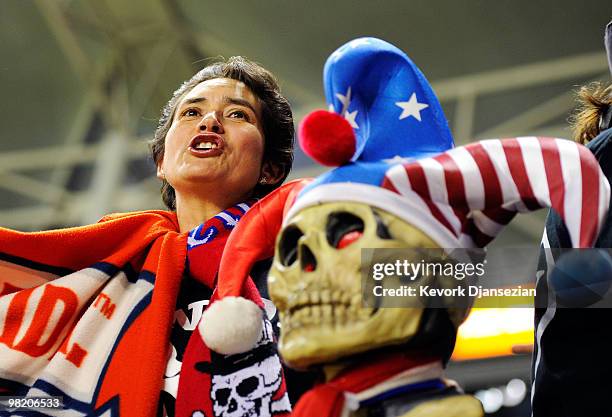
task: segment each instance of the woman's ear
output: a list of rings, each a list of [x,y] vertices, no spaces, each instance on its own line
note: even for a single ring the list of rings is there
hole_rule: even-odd
[[[165,180],[165,174],[163,170],[162,163],[160,162],[157,166],[157,175],[156,173],[157,178],[161,180]]]
[[[259,180],[260,184],[272,185],[276,184],[283,179],[285,173],[283,169],[276,165],[267,161],[263,163]]]

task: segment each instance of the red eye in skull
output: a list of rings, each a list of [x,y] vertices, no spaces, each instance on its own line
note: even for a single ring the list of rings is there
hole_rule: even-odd
[[[326,229],[327,240],[331,246],[337,249],[343,249],[356,241],[363,235],[364,223],[362,219],[351,213],[345,212],[335,212],[329,216]]]
[[[337,244],[336,248],[341,249],[351,244],[360,238],[363,234],[363,232],[361,231],[356,230],[356,231],[349,232],[342,236]]]

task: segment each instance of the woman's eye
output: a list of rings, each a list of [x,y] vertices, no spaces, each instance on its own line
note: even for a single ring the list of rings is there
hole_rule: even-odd
[[[183,110],[182,116],[192,117],[197,116],[199,115],[199,111],[196,109],[188,109],[184,111]]]
[[[246,112],[239,110],[233,110],[227,115],[231,118],[244,119],[248,119]]]

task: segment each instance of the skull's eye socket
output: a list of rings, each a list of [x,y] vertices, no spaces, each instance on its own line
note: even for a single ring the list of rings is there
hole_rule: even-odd
[[[329,216],[326,228],[326,234],[328,242],[332,247],[341,249],[351,244],[357,240],[362,236],[364,228],[364,223],[362,219],[348,212],[336,212]]]
[[[259,385],[259,380],[256,376],[252,376],[245,379],[237,386],[236,391],[241,397],[245,397],[249,395],[257,389]]]
[[[298,227],[294,226],[290,226],[285,229],[280,240],[279,247],[279,255],[281,263],[285,266],[289,266],[293,264],[297,259],[298,247],[298,241],[303,235],[302,231]]]
[[[392,237],[390,233],[388,228],[381,217],[376,211],[372,210],[373,215],[376,222],[376,233],[379,238],[384,239],[392,239]]]
[[[231,393],[231,389],[227,388],[221,388],[215,391],[215,398],[218,404],[222,406],[226,406],[230,397]]]

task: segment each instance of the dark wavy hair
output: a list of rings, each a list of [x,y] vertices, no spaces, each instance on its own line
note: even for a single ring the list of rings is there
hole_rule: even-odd
[[[240,56],[234,56],[225,61],[213,63],[196,73],[193,77],[186,81],[173,93],[172,97],[163,108],[154,137],[149,144],[151,155],[156,165],[160,164],[163,158],[165,149],[165,138],[171,126],[178,104],[184,96],[200,83],[207,80],[218,78],[229,78],[245,83],[260,101],[262,109],[262,122],[264,138],[264,145],[263,162],[268,162],[282,173],[281,180],[274,184],[257,184],[253,191],[253,196],[259,198],[264,196],[280,186],[289,174],[293,161],[293,150],[295,133],[292,112],[287,99],[281,95],[278,83],[274,76],[267,70],[258,64]],[[165,180],[163,180],[161,190],[163,202],[171,210],[176,210],[176,196],[174,188]]]

